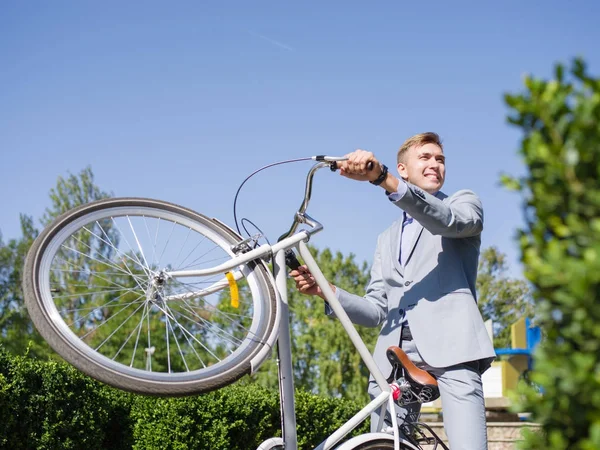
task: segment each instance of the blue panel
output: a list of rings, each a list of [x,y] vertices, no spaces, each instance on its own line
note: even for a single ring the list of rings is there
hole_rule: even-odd
[[[530,355],[530,350],[526,349],[501,348],[499,349],[495,349],[496,354],[499,355]]]
[[[539,343],[541,340],[541,329],[536,326],[534,327],[530,326],[530,320],[528,317],[526,320],[526,336],[527,348],[532,351]]]

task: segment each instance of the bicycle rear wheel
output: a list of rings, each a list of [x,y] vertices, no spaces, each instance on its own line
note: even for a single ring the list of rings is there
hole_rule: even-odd
[[[177,270],[207,269],[226,261],[234,255],[230,247],[241,239],[235,232],[219,222],[174,204],[148,199],[123,198],[102,200],[79,207],[60,216],[39,235],[29,252],[25,264],[23,285],[26,306],[37,329],[57,353],[84,373],[115,387],[133,392],[156,395],[185,395],[213,390],[231,383],[251,370],[251,361],[272,331],[275,322],[276,296],[265,265],[261,262],[252,262],[238,268],[230,274],[173,279],[167,273]]]
[[[351,449],[353,450],[394,450],[394,443],[393,438],[389,439],[378,439],[367,442],[359,444]],[[400,450],[407,448],[401,445]]]
[[[394,450],[394,438],[392,435],[388,435],[384,433],[367,433],[353,438],[337,447],[336,450]],[[402,439],[401,438],[399,448],[402,450],[417,450],[421,447],[416,447]]]
[[[381,440],[376,442],[366,443],[358,447],[356,447],[356,450],[375,450],[394,449],[394,445],[393,441],[385,441]]]

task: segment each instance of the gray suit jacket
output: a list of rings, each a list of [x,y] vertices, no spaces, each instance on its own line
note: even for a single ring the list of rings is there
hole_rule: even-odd
[[[408,259],[403,267],[398,260],[402,220],[397,221],[379,236],[371,273],[371,279],[364,298],[339,289],[338,299],[355,325],[382,326],[374,353],[375,360],[386,378],[390,373],[391,367],[386,358],[386,349],[392,345],[399,345],[402,318],[405,313],[416,345],[424,361],[431,366],[443,368],[470,361],[480,361],[479,367],[482,374],[496,356],[477,305],[475,286],[483,225],[483,211],[480,199],[470,190],[462,190],[449,197],[440,192],[434,196],[407,182],[408,189],[405,195],[395,204],[409,214],[418,222]]]

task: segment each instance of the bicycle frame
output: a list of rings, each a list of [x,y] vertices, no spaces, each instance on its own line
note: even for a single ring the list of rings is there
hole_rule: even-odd
[[[287,291],[287,271],[284,254],[287,249],[296,248],[324,294],[329,305],[342,325],[366,366],[381,390],[380,394],[319,445],[315,450],[326,450],[330,449],[379,408],[381,409],[380,420],[377,429],[382,429],[385,408],[389,405],[390,411],[394,411],[394,403],[390,387],[381,371],[377,366],[371,354],[335,295],[306,244],[312,235],[322,230],[322,225],[305,213],[310,197],[313,175],[317,170],[330,164],[321,162],[312,168],[308,175],[304,202],[296,214],[294,222],[289,232],[273,245],[265,244],[241,254],[218,266],[208,269],[197,270],[175,271],[165,274],[173,278],[211,275],[233,271],[234,278],[240,278],[242,273],[238,268],[253,260],[273,258],[273,274],[278,304],[276,322],[272,335],[268,338],[263,350],[252,359],[252,372],[254,373],[271,352],[272,344],[277,340],[278,346],[280,394],[283,440],[286,450],[297,450],[297,442],[291,340],[289,324],[289,309]],[[396,415],[391,413],[395,446],[398,450],[400,441],[408,448],[419,449],[410,443],[400,438]],[[201,292],[215,292],[228,284],[224,278]],[[176,300],[185,295],[197,295],[197,292],[193,294],[184,294],[167,297],[166,300]],[[311,229],[296,232],[299,224],[307,224]]]
[[[256,249],[235,257],[223,264],[209,269],[169,272],[167,275],[173,278],[211,275],[230,271],[253,260],[274,255],[273,269],[278,303],[278,323],[275,327],[279,348],[280,392],[281,396],[283,433],[286,449],[297,450],[297,445],[293,375],[291,352],[291,339],[289,325],[289,310],[287,292],[287,269],[285,263],[285,250],[296,247],[315,280],[324,293],[330,306],[336,315],[382,392],[379,396],[372,401],[316,448],[320,450],[328,450],[367,418],[377,409],[385,407],[387,403],[393,402],[389,385],[357,331],[339,302],[310,252],[305,242],[309,240],[309,233],[304,230],[272,246],[265,244]],[[259,353],[252,362],[254,373],[270,353],[271,346],[265,345],[267,351]],[[225,285],[221,280],[206,289],[211,291],[216,286]],[[175,300],[179,296],[171,296],[168,300]],[[393,430],[397,429],[396,423]],[[392,415],[393,421],[396,415]]]

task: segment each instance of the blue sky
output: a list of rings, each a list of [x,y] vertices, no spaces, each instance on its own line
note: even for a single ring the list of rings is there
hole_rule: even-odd
[[[178,203],[233,225],[232,200],[239,183],[253,170],[274,161],[320,154],[342,155],[358,147],[372,150],[387,166],[394,166],[396,150],[406,138],[421,131],[437,131],[443,137],[447,162],[446,194],[467,187],[482,196],[485,212],[484,246],[495,245],[508,255],[514,276],[521,275],[515,232],[522,222],[520,198],[499,186],[500,173],[520,174],[524,170],[517,154],[520,134],[507,124],[503,93],[520,91],[524,73],[550,77],[555,62],[568,62],[575,56],[584,56],[595,74],[599,73],[600,5],[593,1],[499,2],[312,1],[68,2],[55,0],[51,2],[0,2],[0,164],[0,228],[4,241],[19,235],[19,212],[41,217],[57,177],[92,166],[98,186],[118,196],[144,196]],[[357,261],[371,262],[377,235],[396,219],[400,211],[388,202],[380,189],[324,172],[317,174],[310,214],[324,223],[326,229],[312,240],[314,245],[355,254]],[[255,222],[272,241],[286,230],[303,192],[303,180],[310,163],[299,163],[268,170],[250,181],[240,195],[238,214]]]

